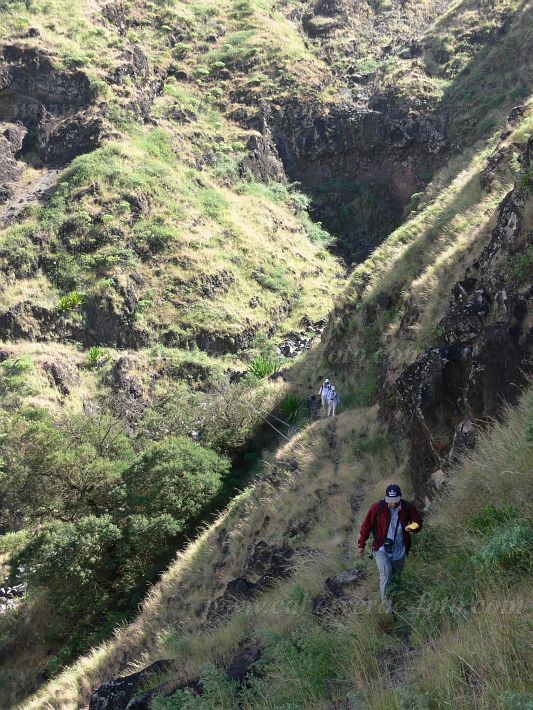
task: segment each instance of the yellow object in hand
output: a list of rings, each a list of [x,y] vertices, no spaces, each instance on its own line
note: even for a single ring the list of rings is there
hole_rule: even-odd
[[[418,523],[414,522],[408,525],[407,525],[405,529],[408,531],[414,531],[418,530],[420,526]]]

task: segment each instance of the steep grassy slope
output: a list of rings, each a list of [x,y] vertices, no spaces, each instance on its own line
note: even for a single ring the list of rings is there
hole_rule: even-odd
[[[176,658],[178,672],[163,676],[178,684],[201,677],[206,693],[200,698],[181,692],[156,707],[278,707],[289,702],[299,707],[330,707],[341,702],[375,708],[440,706],[457,702],[462,707],[526,707],[530,679],[526,663],[526,637],[531,518],[523,502],[531,493],[531,393],[527,393],[518,409],[508,413],[507,420],[484,437],[477,452],[455,471],[449,491],[433,503],[424,534],[417,539],[404,579],[396,589],[398,615],[392,620],[382,618],[374,605],[378,575],[370,562],[355,563],[367,576],[347,601],[343,614],[320,620],[312,612],[312,600],[324,590],[324,579],[354,565],[355,530],[366,509],[391,479],[402,481],[400,469],[373,419],[374,411],[345,412],[334,425],[315,425],[280,452],[272,474],[234,501],[230,509],[181,556],[148,599],[136,623],[57,680],[27,707],[77,707],[87,700],[89,690],[121,669],[141,667],[158,658]],[[239,603],[230,620],[205,625],[205,609],[233,576],[240,574],[257,538],[276,545],[285,537],[295,552],[290,580],[276,582],[272,591]],[[223,670],[236,653],[250,647],[261,647],[263,656],[248,687],[225,680]],[[305,522],[301,533],[289,532],[297,522]]]
[[[304,367],[297,363],[289,375],[302,391],[325,369],[324,352],[344,369],[345,386],[359,384],[340,417],[307,425],[265,465],[261,479],[233,500],[225,513],[179,557],[147,599],[137,621],[51,683],[28,707],[78,707],[101,682],[159,659],[173,660],[173,667],[146,682],[141,689],[159,688],[159,694],[178,692],[154,702],[154,707],[314,707],[427,708],[455,704],[461,707],[528,707],[531,679],[526,650],[527,600],[531,576],[531,517],[524,503],[531,495],[532,444],[531,439],[532,393],[527,389],[516,408],[499,411],[504,420],[482,433],[478,422],[477,448],[448,464],[446,484],[427,506],[425,530],[417,537],[402,580],[394,588],[397,614],[383,618],[377,605],[377,576],[373,563],[355,560],[356,532],[367,509],[391,480],[400,482],[407,498],[412,496],[408,444],[404,432],[379,421],[377,407],[360,407],[362,398],[377,399],[367,381],[383,356],[397,363],[397,375],[422,351],[441,337],[432,324],[447,311],[448,296],[469,265],[477,262],[489,242],[504,276],[512,273],[513,286],[520,293],[532,273],[527,250],[512,261],[494,239],[507,204],[516,205],[521,221],[520,234],[531,240],[530,164],[516,161],[531,134],[531,116],[526,112],[502,142],[498,136],[466,165],[449,186],[438,177],[416,213],[353,275],[353,282],[339,305],[323,344],[309,355]],[[415,301],[424,328],[393,327],[387,314],[379,314],[370,331],[361,325],[363,307],[378,293],[398,297]],[[226,677],[234,657],[243,651],[261,652],[245,684]],[[326,579],[351,569],[355,581],[336,597]],[[486,333],[506,316],[496,309],[482,328]],[[440,274],[423,300],[417,288],[436,273]],[[479,188],[480,172],[492,184],[489,193]],[[495,164],[490,155],[502,153],[508,159]],[[408,249],[416,249],[417,258],[404,259]],[[381,379],[379,393],[387,392],[387,379]],[[530,305],[526,305],[525,325],[530,322]],[[204,695],[195,695],[199,678]],[[360,362],[356,377],[350,367]]]
[[[201,62],[222,32],[244,43],[255,36],[254,61],[275,78],[277,67],[303,55],[307,60],[288,86],[272,81],[279,94],[315,84],[323,68],[281,16],[276,21],[263,7],[244,14],[232,3],[192,7],[187,4],[6,2],[1,4],[0,120],[2,130],[0,232],[0,386],[2,438],[2,545],[0,555],[3,584],[15,584],[28,568],[44,571],[42,554],[53,567],[62,548],[63,566],[81,579],[68,590],[48,567],[48,581],[33,579],[23,606],[2,616],[2,704],[9,705],[104,636],[135,610],[139,600],[201,521],[219,509],[252,474],[261,448],[272,443],[264,423],[271,410],[281,414],[287,388],[244,376],[255,357],[275,355],[275,344],[266,340],[325,317],[342,282],[342,268],[326,249],[332,238],[308,217],[308,199],[289,184],[281,170],[276,181],[259,181],[243,163],[256,132],[240,126],[222,112],[221,91],[210,86]],[[178,493],[168,518],[154,526],[156,511],[132,519],[118,501],[136,482],[126,483],[125,471],[158,441],[163,447],[155,455],[175,459],[174,442],[184,435],[203,442],[202,449],[231,460],[231,470],[216,465],[193,505],[191,490]],[[27,553],[41,558],[35,565],[19,558]],[[279,30],[280,38],[275,47],[266,39]]]

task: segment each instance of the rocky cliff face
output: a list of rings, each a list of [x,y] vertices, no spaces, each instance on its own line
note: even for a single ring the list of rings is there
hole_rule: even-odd
[[[514,403],[526,382],[533,363],[532,277],[533,221],[530,189],[526,186],[517,185],[505,198],[498,209],[497,222],[490,242],[479,258],[468,266],[463,280],[456,283],[451,293],[447,310],[439,324],[443,345],[426,350],[383,394],[384,414],[391,416],[391,406],[398,405],[406,425],[411,447],[410,461],[413,483],[419,496],[423,496],[442,483],[448,469],[462,449],[473,447],[478,430],[500,415],[505,402]],[[533,142],[531,138],[526,149],[520,158],[527,175],[531,165]]]
[[[64,165],[78,155],[94,149],[102,137],[103,125],[101,116],[92,109],[97,97],[87,77],[80,71],[69,72],[55,69],[50,57],[36,49],[13,45],[4,47],[0,55],[0,120],[4,125],[4,136],[11,135],[11,160],[33,153],[33,160],[48,165]],[[10,175],[0,175],[3,183],[15,180],[17,176],[12,170]]]
[[[346,103],[327,110],[315,104],[289,103],[277,112],[267,111],[257,127],[264,132],[270,131],[278,154],[289,178],[300,183],[314,199],[314,215],[339,238],[338,249],[349,261],[361,262],[368,254],[401,220],[404,209],[412,194],[421,190],[427,178],[441,162],[441,154],[446,146],[446,117],[437,115],[428,107],[419,106],[417,110],[406,104],[401,104],[387,96],[375,96],[368,106],[361,108],[349,99]]]

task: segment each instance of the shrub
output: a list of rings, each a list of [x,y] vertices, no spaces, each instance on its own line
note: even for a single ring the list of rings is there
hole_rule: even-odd
[[[25,565],[29,571],[30,588],[46,590],[48,598],[56,608],[58,613],[69,618],[80,615],[87,617],[105,608],[109,600],[109,595],[101,581],[107,578],[113,564],[113,549],[121,538],[121,532],[108,516],[99,517],[89,516],[74,523],[55,521],[47,524],[44,528],[14,560],[14,566]]]
[[[325,230],[320,222],[314,222],[307,213],[302,213],[301,218],[302,222],[308,237],[311,242],[315,244],[319,244],[323,246],[329,246],[333,244],[335,238],[326,230]]]
[[[105,349],[98,346],[94,346],[89,349],[87,356],[87,364],[90,368],[94,368],[98,366],[104,359],[108,359],[108,355]]]
[[[30,357],[22,357],[20,358],[9,358],[0,364],[0,396],[12,394],[17,397],[21,397],[34,394],[35,390],[29,378],[33,368],[33,363]]]
[[[290,286],[286,276],[285,271],[282,266],[272,266],[266,271],[254,270],[251,274],[252,278],[263,287],[275,293],[286,293],[290,288]]]
[[[143,256],[161,253],[173,246],[179,238],[179,233],[176,227],[166,223],[164,219],[160,217],[153,217],[138,221],[134,227],[133,238],[133,244],[136,252]]]
[[[156,699],[154,706],[157,710],[205,710],[209,708],[217,708],[221,710],[228,710],[239,706],[239,683],[230,680],[213,663],[209,663],[204,666],[200,675],[200,680],[203,694],[199,696],[187,689],[177,691],[167,698]]]
[[[6,503],[0,512],[0,522],[14,513],[28,518],[34,523],[58,518],[69,521],[74,521],[86,515],[110,513],[115,507],[114,491],[120,480],[121,471],[133,458],[131,445],[121,422],[108,415],[72,415],[56,421],[45,410],[23,409],[3,422],[3,437],[0,443],[0,456],[6,464],[0,472],[0,495],[5,497]]]
[[[477,564],[484,569],[494,569],[500,567],[520,567],[525,568],[531,565],[531,554],[533,547],[533,530],[530,523],[524,521],[502,528],[498,528],[481,548],[475,557]]]
[[[508,524],[517,518],[520,514],[516,507],[509,505],[504,505],[498,508],[492,505],[488,505],[484,508],[482,513],[471,518],[470,522],[465,525],[467,529],[474,532],[489,533],[499,526]]]
[[[200,201],[204,214],[208,217],[215,220],[220,220],[224,215],[229,205],[222,195],[212,188],[205,188],[200,195]]]

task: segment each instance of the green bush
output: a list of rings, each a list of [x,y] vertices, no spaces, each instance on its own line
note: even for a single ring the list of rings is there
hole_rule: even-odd
[[[487,505],[483,510],[481,514],[473,516],[470,521],[466,522],[465,528],[473,532],[489,533],[493,532],[495,528],[509,523],[517,519],[520,515],[518,509],[510,505],[505,504],[500,507],[496,507],[493,505]]]
[[[252,278],[263,287],[275,293],[285,293],[291,289],[284,269],[280,266],[271,266],[266,270],[254,270],[251,274]]]
[[[184,437],[169,437],[149,449],[131,466],[123,473],[123,481],[125,488],[125,506],[130,514],[155,515],[168,514],[184,524],[198,516],[220,489],[224,476],[228,473],[230,465],[228,460]]]
[[[136,252],[142,256],[147,256],[162,253],[175,245],[179,238],[179,232],[176,227],[168,223],[163,217],[158,216],[140,220],[136,223],[133,232],[133,245]]]
[[[92,346],[87,353],[87,365],[91,368],[95,368],[102,362],[109,357],[105,349],[101,347],[97,346]]]
[[[234,681],[228,680],[224,673],[213,664],[209,663],[204,666],[200,675],[200,681],[202,685],[202,697],[187,689],[178,691],[168,698],[157,698],[154,704],[155,710],[206,710],[210,708],[221,710],[229,710],[239,706],[239,684]]]
[[[8,396],[15,397],[15,401],[11,403],[15,406],[18,398],[30,395],[35,394],[36,390],[31,381],[31,374],[33,370],[33,362],[30,357],[25,356],[20,358],[9,358],[0,364],[0,397]],[[5,401],[3,406],[7,406]]]
[[[114,566],[114,551],[122,536],[120,529],[114,524],[110,516],[88,516],[76,522],[68,522],[56,521],[47,523],[30,543],[14,560],[14,566],[25,565],[29,572],[30,590],[42,589],[55,607],[59,615],[71,619],[79,616],[90,617],[106,608],[109,602],[109,593],[102,581],[109,576]]]
[[[0,496],[5,497],[5,504],[0,512],[0,523],[4,519],[9,520],[11,514],[27,517],[33,524],[57,519],[72,521],[91,514],[104,514],[112,512],[115,507],[114,491],[120,481],[121,472],[133,457],[132,447],[122,422],[107,414],[97,415],[85,414],[66,416],[56,422],[46,410],[22,409],[3,421],[3,436],[0,442],[0,458],[5,462],[0,472]]]
[[[205,188],[200,195],[200,201],[204,214],[213,220],[220,221],[223,217],[228,208],[228,203],[222,195],[214,189],[210,188]]]
[[[479,550],[474,559],[481,568],[487,570],[493,570],[499,568],[529,568],[531,564],[531,556],[533,548],[533,529],[530,523],[525,521],[515,523],[503,528],[498,528]]]

